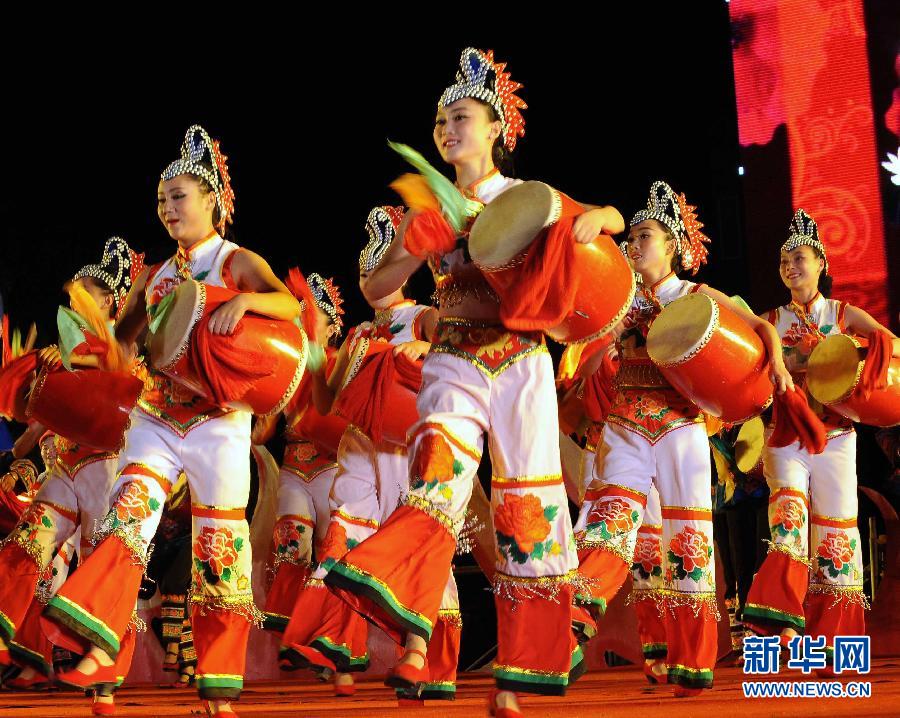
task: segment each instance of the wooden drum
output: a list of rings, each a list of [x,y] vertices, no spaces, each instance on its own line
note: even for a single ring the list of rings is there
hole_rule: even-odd
[[[731,310],[705,294],[693,293],[680,298],[667,305],[653,323],[647,337],[647,349],[649,356],[672,386],[692,401],[705,412],[730,423],[742,423],[759,414],[771,404],[774,387],[768,375],[768,358],[762,341],[748,324]]]
[[[900,424],[900,360],[892,357],[888,373],[888,385],[884,390],[872,392],[868,398],[863,398],[859,383],[866,360],[867,342],[855,337],[841,334],[829,336],[817,345],[810,355],[807,367],[807,387],[811,395],[822,404],[853,421],[880,427],[890,427]]]
[[[469,249],[471,256],[501,300],[501,306],[512,290],[522,292],[522,267],[531,252],[543,251],[541,242],[536,242],[555,223],[564,217],[572,217],[585,211],[580,205],[548,185],[534,180],[510,188],[486,206],[473,223],[469,237]],[[573,292],[575,299],[563,320],[554,326],[519,326],[506,322],[511,329],[540,329],[553,339],[562,343],[584,342],[608,333],[628,312],[635,290],[634,275],[621,251],[609,236],[600,235],[589,244],[575,244],[568,263],[560,272],[549,272],[545,281],[565,285],[562,290]]]
[[[233,290],[189,280],[179,285],[167,314],[157,332],[149,334],[148,345],[152,364],[157,370],[216,404],[229,408],[249,411],[258,415],[271,415],[280,412],[287,404],[299,385],[306,364],[307,348],[305,333],[292,322],[273,319],[250,313],[242,318],[232,335],[220,335],[209,333],[206,328],[209,315],[239,292]]]

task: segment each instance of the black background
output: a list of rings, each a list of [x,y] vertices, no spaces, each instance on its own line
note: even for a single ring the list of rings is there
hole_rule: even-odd
[[[416,27],[380,17],[352,16],[353,28],[334,17],[320,25],[281,26],[275,17],[263,33],[250,26],[218,42],[203,35],[145,53],[123,41],[117,47],[79,42],[75,51],[46,49],[55,59],[43,71],[17,57],[5,78],[4,143],[0,156],[0,288],[14,327],[38,321],[41,344],[54,338],[55,306],[65,300],[60,287],[81,265],[98,260],[105,238],[118,233],[153,263],[171,255],[174,246],[154,213],[159,172],[177,156],[186,127],[198,122],[223,143],[236,193],[235,241],[265,256],[280,276],[292,265],[334,277],[347,296],[350,322],[369,316],[356,287],[357,255],[365,241],[364,220],[372,205],[399,202],[387,184],[408,168],[385,146],[388,138],[413,145],[443,167],[430,138],[436,101],[453,76],[463,46],[490,48],[524,86],[526,133],[514,156],[517,176],[544,180],[585,202],[614,204],[627,218],[645,203],[650,182],[663,177],[695,203],[713,241],[710,264],[699,276],[728,292],[746,292],[748,285],[741,229],[737,137],[727,4],[712,0],[669,7],[652,1],[617,10],[615,16],[529,17],[524,31],[499,24],[495,12],[480,26],[470,8],[429,7],[442,18]],[[432,289],[425,275],[411,284],[417,299],[425,302]],[[772,258],[772,278],[777,288],[776,258]]]

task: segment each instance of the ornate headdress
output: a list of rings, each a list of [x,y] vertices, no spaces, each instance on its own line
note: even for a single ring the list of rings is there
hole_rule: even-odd
[[[470,47],[462,51],[456,83],[446,88],[439,101],[438,108],[443,108],[463,98],[470,97],[483,101],[492,106],[500,119],[505,146],[510,152],[514,149],[518,137],[523,137],[525,121],[519,110],[528,108],[526,103],[514,93],[523,86],[511,80],[510,73],[505,72],[506,63],[495,63],[492,49],[486,52]]]
[[[386,206],[377,206],[371,210],[367,218],[365,228],[368,234],[369,239],[359,256],[359,266],[360,272],[370,272],[378,266],[395,238],[396,232],[405,212],[402,207]]]
[[[226,223],[230,224],[233,220],[235,195],[232,188],[227,166],[227,156],[221,153],[219,140],[213,141],[205,130],[200,125],[193,125],[187,130],[181,150],[181,157],[170,164],[161,175],[161,179],[165,181],[184,174],[190,174],[203,179],[210,185],[215,195],[220,219],[216,227],[220,233],[224,231]]]
[[[710,242],[709,238],[700,231],[703,226],[696,217],[696,207],[688,204],[684,194],[677,195],[668,184],[662,181],[656,181],[651,185],[647,208],[636,212],[630,223],[630,227],[650,219],[660,222],[671,232],[675,239],[675,253],[678,257],[682,270],[691,270],[695,275],[698,268],[707,261],[708,251],[704,243]]]
[[[128,245],[126,241],[119,237],[111,237],[106,241],[100,263],[87,265],[78,270],[73,277],[73,281],[87,277],[95,278],[102,281],[109,287],[113,294],[114,309],[117,317],[124,305],[124,301],[132,285],[144,267],[144,253],[135,253]]]
[[[789,252],[803,245],[809,246],[820,252],[824,261],[824,272],[827,276],[829,267],[825,248],[819,237],[818,228],[814,219],[801,208],[797,210],[792,219],[789,228],[789,235],[787,240],[781,247],[780,252]]]
[[[326,313],[339,330],[344,326],[341,317],[344,313],[343,302],[339,288],[329,279],[325,279],[317,273],[312,273],[307,276],[307,281],[317,307]]]

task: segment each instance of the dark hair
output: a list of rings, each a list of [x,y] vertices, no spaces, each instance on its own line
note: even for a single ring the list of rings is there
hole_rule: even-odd
[[[190,175],[197,181],[203,194],[208,194],[214,192],[210,183],[204,178],[198,175]],[[218,228],[222,222],[222,218],[220,212],[218,202],[216,202],[213,208],[212,219],[214,227],[219,232]],[[233,231],[230,224],[226,222],[223,230],[219,233],[225,239],[232,240],[234,235]],[[205,162],[200,162],[201,165],[212,173],[212,166]]]
[[[818,291],[826,298],[830,298],[833,287],[833,277],[825,272],[824,266],[823,270],[819,276],[817,286]],[[817,248],[811,245],[800,245],[803,246],[808,246],[812,251],[815,257],[819,259],[825,260],[825,255]]]
[[[502,130],[500,134],[495,140],[492,149],[492,159],[495,166],[499,169],[501,173],[507,176],[512,176],[514,172],[513,159],[510,151],[506,149],[504,142],[504,138]],[[477,98],[471,98],[488,109],[489,122],[497,122],[501,119],[495,108],[492,105]]]

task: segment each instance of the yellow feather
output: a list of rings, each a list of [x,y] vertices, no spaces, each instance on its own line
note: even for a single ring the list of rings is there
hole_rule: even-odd
[[[415,211],[422,211],[432,209],[440,211],[440,204],[424,177],[419,174],[407,173],[399,177],[390,185],[401,197],[406,205]]]
[[[71,302],[72,309],[87,321],[90,329],[96,336],[107,344],[107,351],[105,355],[100,356],[99,360],[102,368],[111,371],[122,371],[126,369],[127,363],[121,348],[100,309],[93,298],[79,282],[71,282],[67,287]]]

